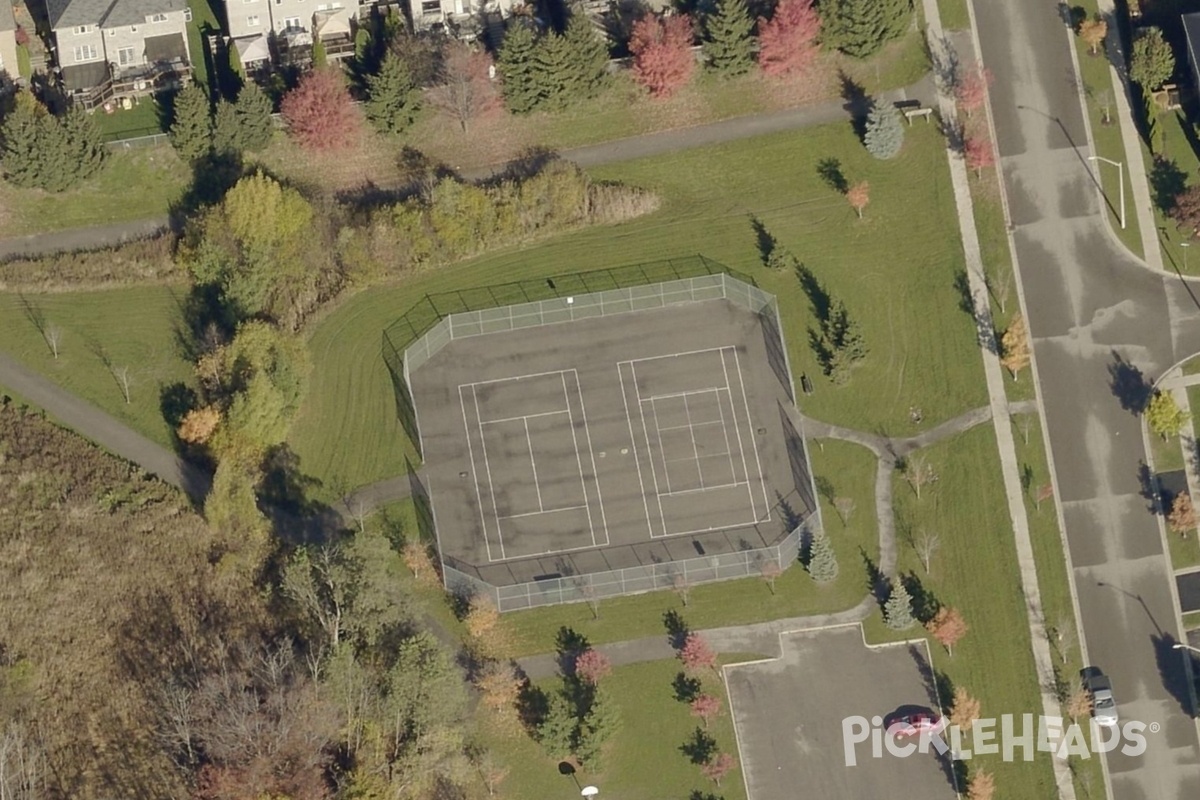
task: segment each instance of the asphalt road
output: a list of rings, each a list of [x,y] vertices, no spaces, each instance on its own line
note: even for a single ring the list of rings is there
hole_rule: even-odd
[[[1200,350],[1200,306],[1184,281],[1147,270],[1116,244],[1104,226],[1102,209],[1086,160],[1089,151],[1070,53],[1071,44],[1054,3],[1044,0],[974,2],[983,60],[997,77],[991,93],[1002,171],[1011,209],[1017,258],[1026,300],[1050,442],[1090,662],[1110,674],[1123,719],[1161,724],[1142,756],[1108,755],[1114,800],[1170,800],[1200,797],[1200,755],[1181,654],[1171,649],[1178,637],[1171,591],[1172,574],[1139,475],[1139,463],[1146,458],[1139,420],[1133,411],[1146,386],[1180,358]]]

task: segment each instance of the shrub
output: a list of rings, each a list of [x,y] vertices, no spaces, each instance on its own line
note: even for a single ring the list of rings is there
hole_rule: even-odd
[[[691,50],[693,35],[692,21],[686,14],[667,17],[647,15],[638,20],[633,27],[629,47],[633,57],[633,77],[636,82],[648,90],[653,97],[660,98],[669,97],[689,82],[694,74],[696,62]]]
[[[887,160],[898,155],[903,145],[905,130],[898,111],[892,104],[877,101],[873,103],[867,119],[864,137],[864,146],[876,159]]]
[[[336,68],[320,68],[306,73],[298,85],[283,98],[281,112],[288,126],[289,133],[306,149],[324,151],[341,149],[357,142],[362,129],[362,113],[351,98],[344,80]]]

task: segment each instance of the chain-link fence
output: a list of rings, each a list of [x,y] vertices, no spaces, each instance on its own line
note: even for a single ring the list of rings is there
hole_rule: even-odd
[[[809,533],[809,522],[805,521],[774,546],[586,574],[551,577],[512,585],[495,586],[452,566],[452,559],[443,559],[444,578],[448,591],[465,596],[483,595],[490,598],[501,612],[513,611],[576,602],[597,602],[607,598],[754,576],[770,577],[788,568],[798,560],[804,542]]]

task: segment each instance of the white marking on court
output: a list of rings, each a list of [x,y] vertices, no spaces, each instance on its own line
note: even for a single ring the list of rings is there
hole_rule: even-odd
[[[505,550],[502,532],[500,525],[498,507],[495,497],[495,486],[490,471],[490,464],[487,456],[486,439],[480,425],[480,432],[481,444],[492,503],[493,513],[496,518],[496,525],[501,554],[501,560],[505,559]],[[473,384],[471,388],[473,397],[477,420],[481,419],[476,388]]]
[[[691,489],[681,490],[669,493],[665,493],[664,496],[677,496],[714,490],[728,488],[734,488],[747,485],[747,482],[741,481],[734,481],[736,482]]]
[[[590,506],[588,502],[586,485],[582,470],[582,462],[574,425],[573,415],[570,411],[570,401],[565,378],[565,372],[560,372],[564,397],[564,401],[567,405],[569,423],[577,461],[577,467],[584,501],[587,506],[587,514],[589,529],[589,534],[592,540],[593,546],[597,545]]]
[[[528,423],[527,416],[523,421],[527,442],[536,494],[538,499],[539,513],[544,511],[544,506],[540,492],[540,485],[538,481],[536,465]]]
[[[575,382],[583,419],[584,429],[593,469],[593,483],[596,490],[602,523],[605,547],[610,544],[610,540],[607,529],[606,511],[603,504],[598,472],[595,461],[595,453],[590,436],[590,428],[588,424],[581,386],[577,370],[571,370]],[[605,453],[601,451],[600,458],[604,457]],[[587,502],[586,491],[585,489],[585,502]]]
[[[662,430],[658,424],[657,414],[655,402],[656,398],[652,397],[647,400],[642,400],[636,386],[636,369],[634,370],[635,380],[635,392],[638,392],[639,407],[643,420],[643,424],[645,427],[644,403],[648,401],[651,405],[658,444],[658,451],[662,459],[664,467],[664,481],[665,479],[668,495],[671,491],[671,487],[669,469],[666,458],[666,452],[662,442],[661,435]],[[651,451],[651,464],[653,470],[654,468],[654,455]],[[656,480],[656,493],[658,493],[657,482]]]
[[[574,511],[588,509],[588,505],[578,505],[576,506],[570,506],[566,507],[528,512],[518,514],[499,516],[498,519],[505,520],[517,519],[546,514],[552,514],[567,511]]]
[[[503,418],[488,420],[480,420],[480,425],[488,425],[523,420],[527,421],[529,419],[568,413],[566,409],[553,411],[544,412],[527,415],[521,415]]]
[[[637,456],[636,438],[633,429],[633,422],[628,403],[624,382],[622,367],[625,363],[629,363],[636,382],[636,374],[632,366],[632,362],[618,362],[617,367],[618,375],[621,387],[622,400],[625,407],[630,436],[630,440],[633,451],[639,481],[639,485],[642,489],[642,493],[649,535],[654,539],[654,533],[651,521],[646,490],[640,467],[640,461]],[[623,448],[622,453],[628,452]],[[647,448],[649,443],[647,438]]]
[[[523,380],[531,378],[544,377],[555,375],[562,375],[564,370],[551,370],[543,372],[483,381],[464,384],[462,385],[471,387]]]
[[[484,540],[489,562],[493,561],[487,533],[487,526],[480,489],[477,466],[474,458],[469,425],[467,421],[467,415],[463,391],[467,384],[459,385],[460,404],[471,464],[471,470],[481,518],[481,524],[483,528]]]
[[[757,513],[751,480],[746,459],[746,450],[742,440],[736,407],[733,401],[730,381],[724,352],[721,353],[721,361],[727,388],[730,394],[730,403],[736,435],[739,446],[739,451],[743,467],[743,473],[746,477],[746,485],[752,513],[757,518]]]
[[[757,469],[758,481],[761,487],[766,515],[764,520],[770,521],[770,505],[767,495],[765,480],[758,453],[756,440],[754,436],[749,436],[753,450]],[[740,366],[740,357],[734,348],[735,364],[741,386],[743,401],[748,423],[752,426],[754,421],[750,415],[748,401],[746,395],[744,375]]]

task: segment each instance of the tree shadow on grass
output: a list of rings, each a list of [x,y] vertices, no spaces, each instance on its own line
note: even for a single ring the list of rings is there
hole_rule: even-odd
[[[1156,155],[1149,173],[1149,179],[1154,206],[1165,214],[1169,215],[1176,205],[1176,197],[1182,193],[1187,187],[1187,173],[1181,170],[1175,160]]]
[[[778,246],[778,242],[758,216],[751,214],[749,218],[750,224],[755,236],[756,247],[763,265],[768,267],[772,254]]]
[[[941,603],[936,597],[932,590],[926,587],[918,575],[911,571],[901,576],[900,580],[912,599],[913,616],[922,626],[933,619],[941,607]]]
[[[687,756],[692,764],[700,765],[707,764],[718,750],[718,744],[713,736],[698,726],[687,741],[680,746],[680,751]]]
[[[576,659],[591,647],[590,643],[586,636],[567,626],[562,626],[555,635],[555,642],[558,666],[564,676],[573,675]]]
[[[867,588],[882,610],[890,593],[890,582],[864,548],[860,547],[859,551],[865,568],[867,580]]]
[[[670,646],[676,650],[681,650],[690,634],[690,628],[678,610],[671,609],[664,612],[663,617],[663,622],[666,629]]]
[[[680,702],[690,704],[701,693],[702,687],[701,681],[697,678],[688,675],[682,671],[677,674],[672,683],[675,699]]]
[[[829,188],[840,194],[845,194],[848,190],[848,182],[842,170],[840,160],[836,158],[824,158],[817,164],[817,174]]]

